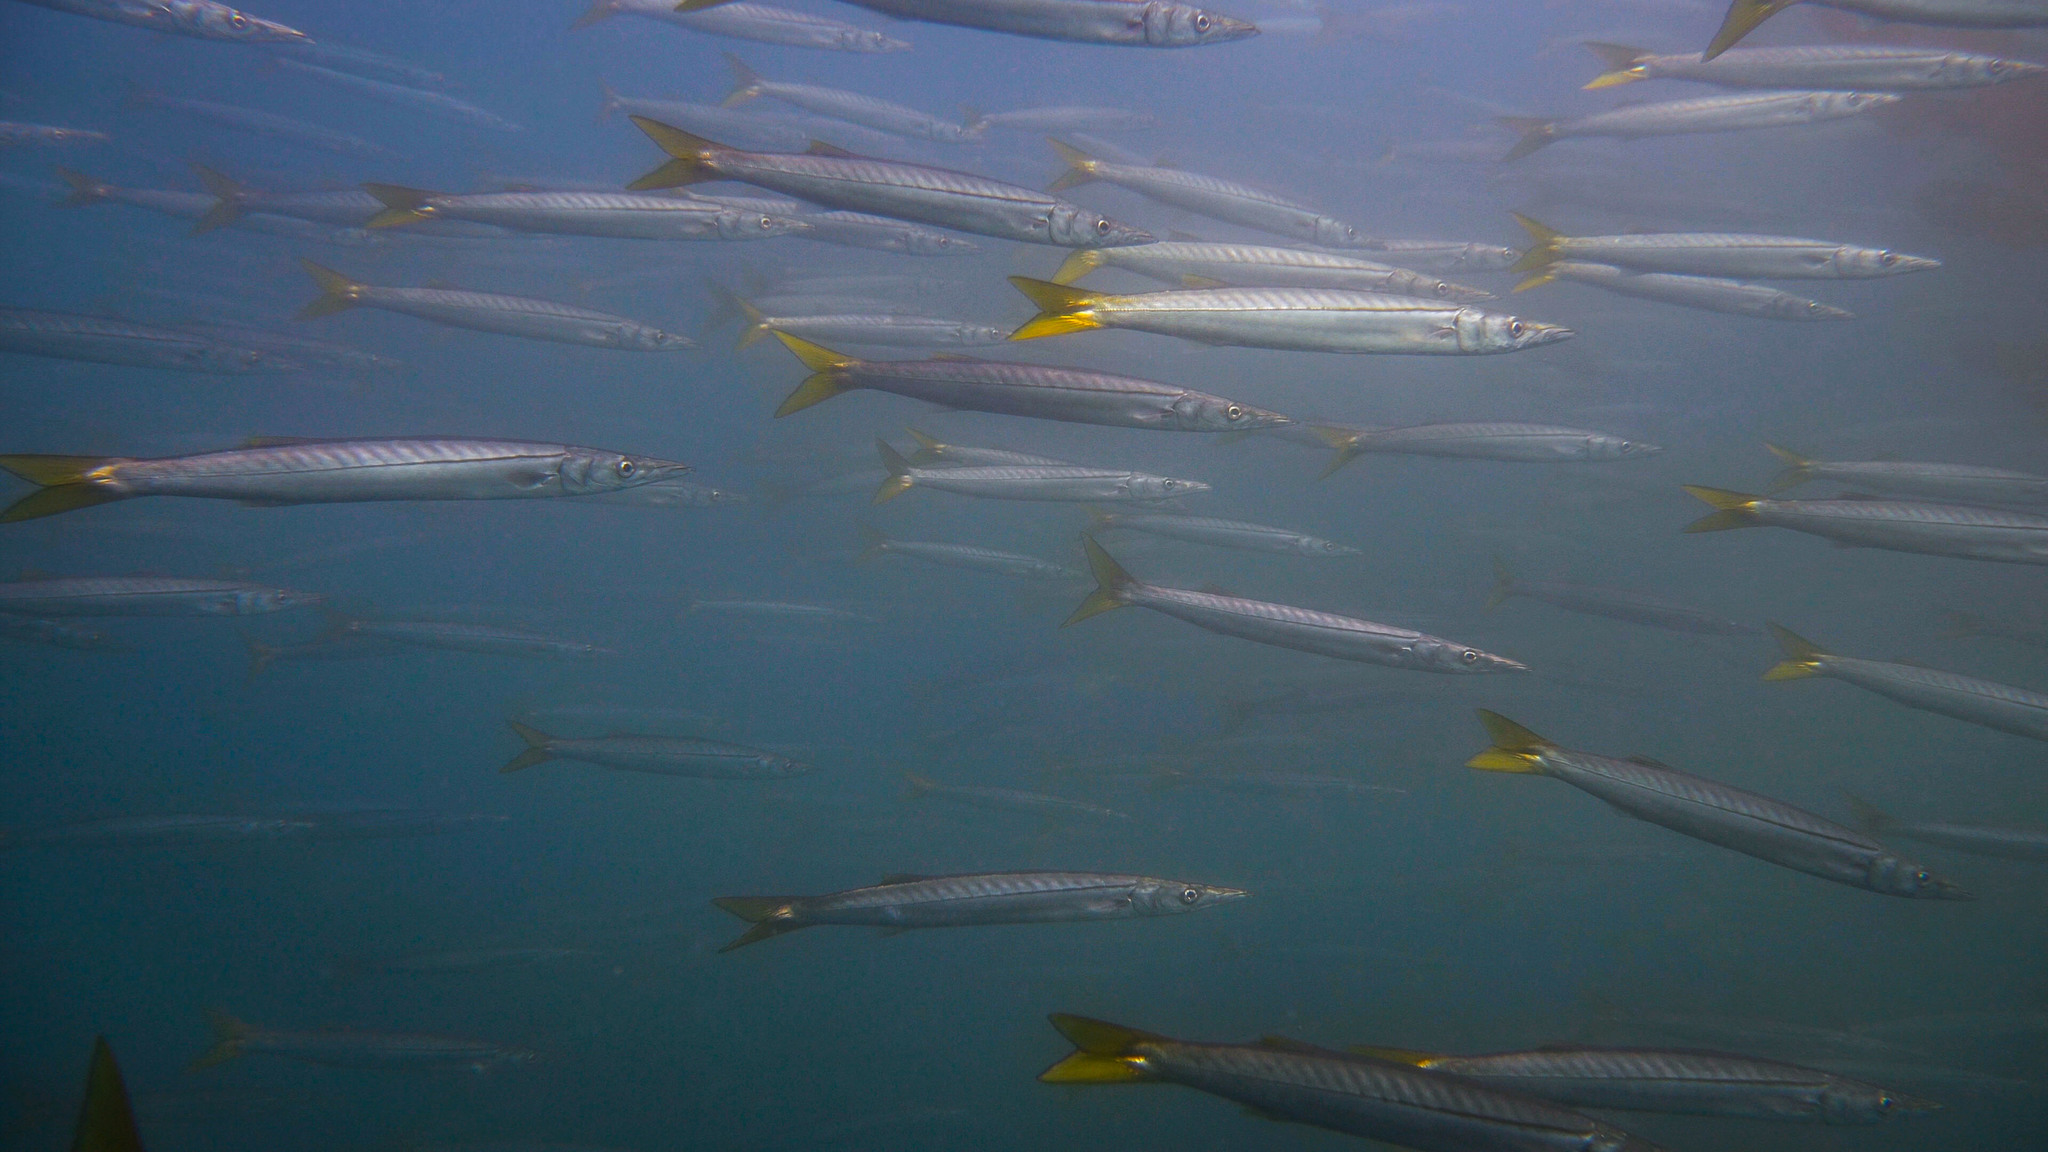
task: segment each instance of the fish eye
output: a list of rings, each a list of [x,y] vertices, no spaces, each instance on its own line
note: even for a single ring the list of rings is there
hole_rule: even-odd
[[[1622,440],[1619,446],[1620,450],[1625,453],[1631,451],[1634,446],[1630,441]]]
[[[621,458],[617,463],[616,470],[621,477],[630,477],[636,474],[637,466],[631,459]]]
[[[769,229],[773,227],[773,218],[764,215],[760,219],[760,224],[763,229]]]
[[[1880,262],[1885,265],[1891,265],[1896,263],[1899,258],[1897,254],[1889,251],[1885,251],[1880,254]]]
[[[1244,414],[1242,407],[1233,403],[1226,408],[1226,416],[1228,420],[1235,421],[1241,419]]]
[[[241,13],[237,13],[229,17],[229,24],[238,29],[245,27],[247,23],[246,19]]]
[[[1334,552],[1337,546],[1334,542],[1325,541],[1323,545],[1323,550],[1327,552]]]
[[[1448,296],[1450,293],[1449,285],[1445,282],[1439,280],[1435,285],[1435,291],[1438,296]]]
[[[1515,337],[1519,337],[1523,335],[1526,329],[1526,325],[1518,319],[1510,321],[1509,328],[1510,334]]]
[[[1816,301],[1809,301],[1806,306],[1809,312],[1818,313],[1823,305]]]
[[[1880,1095],[1876,1102],[1877,1108],[1881,1111],[1887,1111],[1894,1105],[1895,1101],[1888,1095]]]
[[[1163,481],[1162,487],[1169,492],[1175,489],[1179,486],[1178,480],[1167,479]]]
[[[1111,230],[1111,223],[1105,218],[1099,218],[1096,224],[1096,230],[1099,235],[1107,236]]]
[[[1915,882],[1923,885],[1927,883],[1931,880],[1930,873],[1925,870],[1921,870],[1915,873]]]
[[[1466,649],[1462,651],[1460,658],[1465,664],[1471,664],[1476,663],[1479,657],[1479,653],[1475,650],[1470,649]]]
[[[1197,902],[1200,895],[1197,889],[1191,887],[1183,890],[1180,897],[1183,904],[1191,905]]]
[[[1210,28],[1212,23],[1209,17],[1205,14],[1198,14],[1194,17],[1193,24],[1196,31],[1206,33]]]

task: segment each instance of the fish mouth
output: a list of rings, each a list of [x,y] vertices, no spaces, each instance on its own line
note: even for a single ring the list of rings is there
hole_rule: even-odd
[[[1468,670],[1479,673],[1520,672],[1524,673],[1532,671],[1528,665],[1509,658],[1488,653],[1482,653],[1479,661]]]
[[[1886,1111],[1886,1115],[1923,1115],[1942,1110],[1944,1106],[1938,1101],[1892,1093],[1890,1106]]]
[[[1291,417],[1275,412],[1247,408],[1231,430],[1274,428],[1295,423]]]
[[[1217,902],[1231,902],[1247,898],[1252,894],[1247,890],[1210,886],[1205,886],[1212,901]]]
[[[1892,271],[1900,273],[1935,270],[1942,267],[1942,262],[1938,259],[1904,255],[1900,255]]]
[[[1576,331],[1562,326],[1526,321],[1524,334],[1516,346],[1524,348],[1545,345],[1571,339],[1576,336]]]
[[[2048,65],[2024,61],[2016,61],[2008,60],[2002,62],[2005,66],[2002,78],[2006,80],[2017,79],[2039,74],[2048,70]]]
[[[634,478],[637,482],[633,487],[678,478],[693,470],[691,465],[679,462],[656,460],[636,460],[637,470]]]
[[[1816,307],[1808,308],[1807,317],[1814,320],[1831,321],[1854,320],[1854,312],[1832,306],[1821,304]]]
[[[1974,894],[1951,882],[1939,879],[1932,881],[1932,888],[1921,893],[1922,898],[1961,902],[1975,902],[1978,898]]]
[[[1135,246],[1156,243],[1158,238],[1148,232],[1133,226],[1113,223],[1112,230],[1106,235],[1098,237],[1093,243],[1093,247],[1112,247]]]
[[[1252,22],[1236,18],[1211,14],[1212,27],[1204,40],[1211,42],[1243,39],[1259,35],[1260,29]]]
[[[1664,446],[1640,442],[1635,442],[1629,448],[1625,455],[1640,457],[1654,456],[1662,453],[1666,450]]]

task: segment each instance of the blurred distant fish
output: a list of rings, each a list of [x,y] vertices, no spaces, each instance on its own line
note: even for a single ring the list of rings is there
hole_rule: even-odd
[[[1467,422],[1364,429],[1319,425],[1306,426],[1337,454],[1321,475],[1327,477],[1366,452],[1535,463],[1608,461],[1647,457],[1664,451],[1660,446],[1586,429],[1510,422]]]
[[[262,842],[303,837],[314,828],[314,821],[289,817],[179,814],[141,817],[120,817],[71,823],[7,834],[0,844],[84,848],[163,847],[223,843]]]
[[[1996,84],[2041,73],[2043,65],[1965,52],[1909,47],[1846,45],[1826,45],[1734,50],[1705,61],[1697,54],[1662,55],[1623,45],[1590,41],[1585,45],[1611,69],[1584,86],[1589,91],[1641,80],[1671,78],[1733,87],[1894,92],[1956,89]]]
[[[139,27],[153,31],[221,41],[249,43],[287,43],[311,41],[306,34],[285,25],[251,16],[216,0],[22,0],[27,3],[58,11]]]
[[[864,213],[845,211],[805,212],[796,218],[806,227],[797,235],[806,240],[920,256],[942,256],[967,255],[980,251],[979,246],[961,237],[908,222]]]
[[[804,233],[810,225],[791,217],[744,210],[699,199],[612,192],[546,191],[453,195],[389,184],[367,183],[361,186],[385,207],[367,222],[367,228],[385,228],[444,218],[494,226],[513,231],[626,239],[667,240],[750,240]]]
[[[224,1013],[216,1011],[208,1013],[215,1036],[213,1047],[190,1063],[193,1070],[219,1065],[247,1053],[267,1054],[308,1063],[347,1068],[465,1068],[480,1074],[500,1065],[517,1065],[536,1059],[537,1053],[478,1040],[421,1034],[386,1033],[351,1029],[293,1032],[254,1027]]]
[[[806,147],[811,137],[797,118],[769,115],[752,108],[726,108],[719,105],[626,96],[605,85],[598,119],[604,119],[617,112],[678,126],[693,133],[737,141],[744,145],[772,151],[797,151]]]
[[[1530,117],[1500,117],[1500,123],[1522,135],[1502,162],[1518,160],[1558,140],[1567,138],[1604,137],[1635,139],[1658,136],[1762,129],[1802,125],[1849,117],[1898,102],[1902,97],[1892,93],[1848,91],[1769,91],[1634,105],[1564,121]]]
[[[1684,490],[1717,510],[1685,527],[1687,533],[1710,532],[1757,526],[1777,526],[1830,539],[1843,545],[2000,562],[2048,565],[2048,516],[1970,506],[1877,499],[1786,500],[1687,484]]]
[[[1619,759],[1562,748],[1496,713],[1479,710],[1493,746],[1469,760],[1466,766],[1484,771],[1554,776],[1604,801],[1625,814],[1745,855],[1842,884],[1897,897],[1942,900],[1972,900],[1968,893],[1863,834],[1772,798],[1680,771],[1646,758]]]
[[[717,600],[696,599],[688,603],[684,613],[691,615],[701,614],[760,618],[813,623],[879,623],[873,617],[823,605],[783,601],[737,599]]]
[[[2048,829],[2026,829],[1914,819],[1897,819],[1856,795],[1847,797],[1860,827],[1871,834],[1907,839],[1985,857],[2048,863]]]
[[[1068,567],[1032,556],[978,546],[940,542],[893,539],[864,523],[860,528],[864,546],[859,558],[866,559],[888,554],[906,555],[940,566],[992,572],[1006,576],[1064,581],[1082,578],[1082,574]]]
[[[2048,26],[2048,0],[1809,0],[1811,2],[1881,20],[1950,27],[2007,28]],[[1764,20],[1802,0],[1733,0],[1722,24],[1702,56],[1713,61]]]
[[[906,773],[912,799],[936,798],[978,807],[1020,812],[1052,818],[1075,817],[1096,821],[1129,822],[1134,818],[1128,814],[1094,804],[1041,793],[998,787],[941,783],[914,773]]]
[[[258,615],[318,604],[324,599],[317,594],[230,580],[148,576],[87,576],[79,577],[44,577],[0,582],[0,614],[76,617],[209,617]]]
[[[0,147],[55,146],[88,143],[105,143],[109,138],[106,133],[92,130],[8,121],[0,121]]]
[[[1124,874],[1039,871],[937,876],[894,875],[873,886],[816,896],[723,897],[713,903],[754,926],[719,951],[729,951],[810,926],[828,924],[876,926],[893,932],[913,929],[1156,917],[1199,910],[1248,897],[1244,890]]]
[[[1940,268],[1940,261],[1893,251],[1791,237],[1714,233],[1634,233],[1604,236],[1569,236],[1520,214],[1512,215],[1531,235],[1532,247],[1512,266],[1514,271],[1533,271],[1562,260],[1579,260],[1659,272],[1766,279],[1857,279],[1889,276]]]
[[[584,641],[554,637],[507,625],[456,621],[338,618],[331,638],[379,641],[404,647],[533,658],[559,658],[582,659],[617,655],[615,650]]]
[[[2048,505],[2048,477],[2014,471],[1968,465],[1899,461],[1824,461],[1805,458],[1768,442],[1766,447],[1788,465],[1772,483],[1771,492],[1781,492],[1812,480],[1829,480],[1885,492],[1970,503]]]
[[[1340,796],[1349,798],[1398,796],[1407,795],[1407,790],[1396,787],[1369,783],[1349,777],[1327,774],[1265,769],[1191,769],[1169,768],[1155,775],[1153,785],[1198,785],[1229,792],[1297,796]]]
[[[1553,581],[1531,581],[1517,578],[1497,557],[1494,562],[1496,581],[1485,607],[1489,610],[1518,595],[1571,611],[1676,631],[1710,635],[1754,635],[1760,631],[1756,627],[1723,619],[1708,612],[1635,591]]]
[[[398,155],[390,149],[361,138],[272,112],[203,100],[176,97],[134,86],[128,93],[128,102],[133,106],[161,109],[186,115],[234,129],[280,139],[333,153],[371,159],[395,159]]]
[[[1441,300],[1334,289],[1300,288],[1201,288],[1122,294],[1092,292],[1015,275],[1008,280],[1040,309],[1039,315],[1012,332],[1011,340],[1024,340],[1101,328],[1120,328],[1182,338],[1205,344],[1335,353],[1477,355],[1515,352],[1572,338],[1573,330]]]
[[[415,808],[362,807],[305,814],[294,818],[313,821],[312,837],[325,840],[385,840],[447,834],[503,825],[509,822],[509,817],[497,814],[456,812]]]
[[[1361,550],[1298,531],[1241,521],[1173,514],[1095,510],[1091,526],[1095,531],[1126,530],[1160,537],[1233,549],[1315,557],[1363,556]]]
[[[692,340],[618,316],[539,299],[454,289],[375,286],[357,282],[329,268],[301,259],[301,263],[323,294],[299,312],[299,319],[321,318],[360,306],[395,312],[435,323],[492,333],[594,347],[634,351],[666,351],[696,347]]]
[[[909,459],[911,463],[926,466],[964,466],[1000,464],[1027,464],[1061,465],[1069,462],[1063,460],[1010,450],[943,443],[914,428],[906,429],[920,447]]]
[[[629,15],[668,23],[694,31],[766,43],[856,53],[882,53],[908,51],[913,45],[878,32],[794,10],[749,2],[730,2],[692,11],[680,11],[673,0],[598,0],[570,28],[584,28],[616,15]]]
[[[311,640],[280,644],[272,644],[249,637],[243,637],[249,656],[249,677],[252,681],[276,663],[322,662],[377,658],[398,654],[404,650],[400,645],[387,640],[364,636],[350,636],[331,631]]]
[[[840,89],[764,79],[731,52],[723,55],[734,74],[734,87],[723,102],[728,107],[765,96],[817,114],[865,126],[906,138],[956,144],[979,140],[983,129],[977,123],[954,123],[890,101]],[[730,11],[730,6],[720,6],[716,11]]]
[[[606,504],[648,507],[724,507],[749,503],[752,498],[745,492],[711,486],[682,479],[674,479],[584,498],[578,504]]]
[[[106,634],[68,624],[24,616],[0,615],[0,640],[27,643],[85,651],[113,651],[122,649],[122,645]]]
[[[1522,257],[1522,251],[1506,246],[1467,242],[1376,238],[1364,245],[1366,250],[1383,253],[1407,267],[1433,271],[1478,271],[1505,270]]]
[[[1174,48],[1220,43],[1258,34],[1254,24],[1170,0],[975,0],[847,0],[859,6],[900,19],[963,26],[1037,38],[1124,46]],[[719,5],[723,0],[683,0],[675,6],[678,12],[697,12]]]
[[[1776,624],[1770,625],[1787,658],[1766,671],[1763,678],[1772,682],[1819,676],[1842,680],[1908,707],[1929,711],[2018,736],[2048,741],[2048,694],[1917,665],[1876,661],[1833,654]]]
[[[853,390],[866,389],[888,392],[952,408],[1077,423],[1192,432],[1219,432],[1277,427],[1290,422],[1282,415],[1195,390],[1146,380],[1086,370],[945,356],[916,361],[872,361],[856,359],[779,331],[777,337],[812,373],[775,411],[779,418]]]
[[[442,92],[378,80],[285,57],[279,57],[277,63],[281,68],[384,103],[427,112],[474,127],[482,127],[504,132],[521,132],[523,126],[477,106]]]
[[[1391,707],[1404,701],[1406,696],[1378,688],[1363,688],[1351,686],[1298,687],[1264,696],[1224,700],[1219,705],[1223,718],[1224,734],[1233,733],[1255,719],[1271,716],[1292,718],[1333,715]]]
[[[102,202],[120,203],[195,222],[206,221],[220,210],[221,199],[213,194],[172,190],[122,188],[73,170],[59,167],[56,172],[71,188],[62,203],[64,207],[77,207]],[[358,229],[368,218],[364,216],[332,228],[297,216],[257,211],[245,211],[236,205],[220,218],[220,224],[307,241],[361,246],[377,243],[376,238]]]
[[[1609,265],[1572,261],[1559,261],[1543,266],[1516,286],[1516,292],[1537,287],[1561,278],[1619,294],[1727,314],[1788,321],[1831,321],[1855,319],[1852,312],[1776,289],[1726,278],[1634,271]]]
[[[943,318],[896,313],[853,315],[815,315],[767,316],[749,302],[735,301],[747,321],[736,346],[744,350],[770,334],[790,334],[806,341],[873,346],[925,348],[976,347],[1005,343],[1009,330],[999,326]]]
[[[913,164],[858,157],[815,142],[808,153],[796,155],[747,152],[731,148],[644,117],[634,116],[633,121],[673,159],[628,186],[632,189],[656,189],[721,179],[738,180],[832,208],[872,213],[1004,239],[1066,247],[1111,246],[1153,242],[1152,235],[1053,196],[976,175]]]
[[[594,738],[567,738],[554,736],[515,721],[507,721],[528,747],[500,768],[506,774],[552,760],[571,760],[615,769],[673,776],[712,779],[781,779],[810,773],[810,766],[764,750],[710,740],[651,735],[617,734]]]
[[[319,41],[297,41],[277,48],[344,71],[377,74],[415,87],[430,88],[444,88],[449,86],[449,77],[435,70],[397,57],[324,39]]]
[[[1258,188],[1176,168],[1136,166],[1101,160],[1055,138],[1047,141],[1069,167],[1049,188],[1054,193],[1099,179],[1164,203],[1222,221],[1290,237],[1324,247],[1355,248],[1368,246],[1369,240],[1352,225]]]
[[[0,308],[0,351],[52,358],[197,373],[231,375],[300,371],[302,366],[286,357],[242,344],[187,330],[160,327],[105,317],[14,308]]]
[[[1163,500],[1209,491],[1205,482],[1167,477],[1123,469],[1073,465],[984,465],[930,468],[913,465],[882,440],[876,444],[888,474],[871,503],[884,503],[915,487],[986,499],[1070,502],[1107,502]]]
[[[1099,587],[1084,600],[1062,627],[1126,605],[1143,606],[1213,632],[1265,644],[1342,659],[1418,671],[1455,674],[1528,671],[1526,665],[1452,641],[1407,629],[1291,606],[1208,592],[1141,583],[1135,580],[1086,534],[1083,543]]]
[[[1043,132],[1056,131],[1140,131],[1157,126],[1157,117],[1147,112],[1111,107],[1087,106],[1049,106],[1018,109],[981,115],[974,121],[988,128]]]
[[[246,187],[220,172],[199,164],[192,164],[193,168],[215,202],[194,228],[195,233],[204,233],[235,223],[246,213],[266,213],[348,228],[361,228],[386,207],[375,197],[359,188],[287,193],[266,192]]]
[[[271,353],[308,369],[320,369],[365,375],[394,373],[405,369],[405,364],[397,359],[338,343],[278,332],[234,321],[213,321],[202,323],[184,323],[180,328],[212,338]]]
[[[1272,246],[1178,241],[1169,241],[1126,248],[1082,249],[1067,258],[1050,280],[1069,286],[1099,267],[1121,268],[1174,286],[1188,287],[1224,285],[1333,288],[1407,296],[1467,301],[1491,298],[1491,292],[1446,281],[1437,277],[1341,254]]]

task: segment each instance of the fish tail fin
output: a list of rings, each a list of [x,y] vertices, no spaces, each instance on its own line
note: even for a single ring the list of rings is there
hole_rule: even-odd
[[[1827,654],[1818,645],[1775,623],[1767,622],[1767,626],[1780,645],[1787,658],[1766,671],[1762,677],[1767,681],[1778,681],[1810,677],[1821,674]]]
[[[360,298],[365,285],[352,280],[340,273],[302,257],[299,261],[322,294],[297,313],[297,319],[304,320],[329,316],[355,307]]]
[[[1584,46],[1602,60],[1609,70],[1583,86],[1583,90],[1595,90],[1624,84],[1647,78],[1645,71],[1638,66],[1638,62],[1650,54],[1643,49],[1611,43],[1588,41]]]
[[[0,455],[0,469],[41,486],[0,513],[0,523],[12,523],[66,512],[123,499],[123,494],[91,482],[91,473],[122,458],[46,455]]]
[[[1052,276],[1050,283],[1067,287],[1104,264],[1105,258],[1099,249],[1076,249],[1069,254]]]
[[[1512,773],[1541,773],[1541,754],[1556,745],[1500,714],[1481,708],[1478,715],[1492,742],[1492,746],[1467,761],[1466,767],[1483,770]]]
[[[1039,1075],[1040,1082],[1101,1084],[1138,1082],[1151,1078],[1139,1064],[1126,1058],[1135,1044],[1160,1038],[1155,1035],[1104,1021],[1061,1013],[1049,1015],[1050,1023],[1077,1049]]]
[[[113,1052],[105,1036],[96,1037],[90,1060],[84,1095],[71,1147],[82,1152],[141,1152],[143,1147],[137,1128],[129,1095]]]
[[[282,649],[264,643],[252,637],[244,636],[244,642],[249,654],[248,679],[253,682],[276,660]]]
[[[761,311],[750,302],[735,295],[731,301],[732,306],[737,309],[745,323],[735,345],[736,350],[742,350],[752,346],[768,335],[776,331]]]
[[[1089,532],[1099,532],[1114,527],[1114,514],[1108,510],[1094,505],[1089,505],[1085,509],[1090,518]]]
[[[1084,533],[1081,539],[1092,571],[1099,587],[1087,596],[1061,626],[1066,627],[1102,613],[1124,606],[1123,591],[1137,583],[1092,537]]]
[[[889,539],[882,531],[866,523],[857,524],[864,548],[854,557],[858,561],[868,561],[878,558],[888,550]]]
[[[1496,118],[1498,123],[1520,134],[1518,141],[1502,159],[1502,163],[1513,162],[1534,153],[1557,139],[1556,121],[1534,117],[1505,116]]]
[[[1843,796],[1851,808],[1857,827],[1869,834],[1878,834],[1895,826],[1897,821],[1883,810],[1856,794],[1844,791]]]
[[[367,221],[366,227],[374,229],[406,224],[426,219],[431,213],[426,204],[437,194],[427,190],[381,183],[362,183],[361,187],[385,205],[385,209]]]
[[[1023,340],[1097,328],[1100,324],[1091,310],[1101,296],[1068,286],[1021,276],[1009,276],[1008,281],[1040,309],[1039,315],[1018,328],[1008,338],[1013,341]]]
[[[652,119],[637,115],[629,115],[629,119],[670,156],[671,160],[628,185],[628,189],[637,191],[675,187],[716,179],[712,161],[716,154],[727,149],[718,143]]]
[[[762,78],[733,52],[721,53],[734,75],[734,86],[721,103],[721,107],[731,107],[760,96]]]
[[[979,136],[985,133],[991,122],[989,117],[978,107],[962,103],[960,109],[963,134],[970,136]]]
[[[1346,429],[1316,425],[1312,425],[1309,430],[1333,449],[1334,454],[1330,462],[1317,476],[1317,480],[1326,479],[1344,467],[1362,452],[1360,434]]]
[[[210,1048],[188,1064],[187,1071],[193,1071],[216,1066],[231,1060],[240,1055],[251,1030],[246,1023],[220,1009],[207,1009],[208,1022],[213,1031],[214,1041]]]
[[[876,445],[882,461],[889,475],[872,498],[871,503],[878,504],[888,501],[908,490],[914,482],[909,474],[911,465],[896,449],[884,440],[877,438]]]
[[[79,207],[101,201],[107,197],[109,186],[79,171],[58,165],[55,172],[66,184],[70,190],[60,203],[64,207]]]
[[[1494,556],[1493,561],[1495,583],[1484,605],[1484,611],[1494,611],[1515,593],[1514,575],[1501,558]]]
[[[1778,445],[1765,441],[1765,447],[1788,466],[1774,478],[1768,491],[1773,494],[1793,488],[1811,479],[1816,461],[1798,455]]]
[[[918,443],[919,449],[909,458],[913,464],[929,464],[942,460],[947,446],[928,434],[914,428],[906,428],[906,432]]]
[[[611,117],[621,106],[621,99],[619,93],[606,81],[600,79],[601,97],[599,110],[595,119],[599,124],[608,121]]]
[[[1703,62],[1715,59],[1757,26],[1796,0],[1733,0],[1720,26],[1701,58]]]
[[[1713,507],[1716,511],[1687,525],[1684,532],[1695,533],[1728,530],[1752,526],[1756,523],[1756,506],[1760,499],[1751,494],[1693,485],[1684,485],[1685,491]]]
[[[854,359],[780,330],[772,330],[772,334],[813,372],[782,402],[773,415],[779,418],[822,402],[850,389],[840,372],[856,362]]]
[[[1547,285],[1554,282],[1557,278],[1557,272],[1554,266],[1538,269],[1520,281],[1511,289],[1511,293],[1518,293]]]
[[[514,720],[508,720],[508,725],[527,745],[526,749],[504,764],[500,769],[501,773],[511,773],[539,764],[554,758],[552,746],[554,738],[549,734]]]
[[[1098,160],[1080,149],[1054,138],[1048,137],[1047,141],[1068,168],[1048,187],[1048,191],[1057,192],[1095,180]]]
[[[596,0],[589,9],[569,26],[570,30],[579,30],[603,21],[617,13],[620,7],[619,0]]]
[[[792,897],[721,897],[713,899],[714,905],[750,923],[750,929],[721,948],[720,953],[729,952],[807,926],[793,916]]]
[[[936,790],[938,786],[935,781],[912,772],[906,772],[904,776],[909,787],[907,799],[917,799],[925,796]]]
[[[1511,217],[1529,234],[1532,244],[1510,268],[1511,271],[1526,272],[1538,270],[1556,262],[1561,256],[1560,241],[1564,239],[1564,234],[1534,219],[1517,212],[1510,212]]]
[[[216,203],[194,224],[193,235],[210,232],[233,224],[245,213],[243,202],[247,195],[247,189],[226,175],[210,167],[194,163],[192,167],[208,194],[215,197]]]

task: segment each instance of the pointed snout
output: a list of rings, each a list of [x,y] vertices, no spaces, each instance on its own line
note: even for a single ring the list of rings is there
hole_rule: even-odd
[[[1243,39],[1258,35],[1260,31],[1256,24],[1249,21],[1231,17],[1211,14],[1212,28],[1206,38],[1211,41],[1223,41]]]
[[[1527,322],[1525,333],[1520,343],[1521,347],[1534,347],[1563,341],[1574,338],[1577,334],[1574,330],[1558,325],[1531,322]]]
[[[1206,886],[1210,898],[1216,902],[1227,902],[1239,900],[1250,897],[1251,893],[1246,890],[1224,887]]]
[[[1975,895],[1958,885],[1944,880],[1936,879],[1929,882],[1929,887],[1921,893],[1924,898],[1948,901],[1972,902],[1978,899]]]
[[[1939,259],[1900,254],[1892,270],[1895,273],[1904,273],[1935,270],[1942,267],[1942,263]]]

